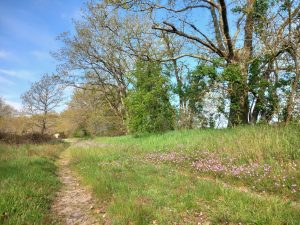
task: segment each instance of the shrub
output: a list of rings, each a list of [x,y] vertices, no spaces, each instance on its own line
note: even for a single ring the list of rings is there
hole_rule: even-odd
[[[52,135],[36,133],[31,133],[22,135],[11,133],[6,133],[0,132],[0,142],[6,143],[9,144],[32,144],[30,143],[37,144],[42,143],[49,142],[54,140],[54,137]]]

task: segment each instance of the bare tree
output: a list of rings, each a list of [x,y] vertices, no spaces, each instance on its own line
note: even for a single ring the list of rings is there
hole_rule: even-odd
[[[129,73],[133,70],[136,58],[147,58],[153,49],[154,41],[150,37],[146,35],[146,31],[151,29],[151,23],[147,24],[145,18],[130,14],[123,15],[110,7],[104,2],[86,4],[88,5],[81,21],[75,23],[75,35],[71,36],[65,33],[58,38],[64,43],[64,47],[53,55],[59,62],[58,70],[61,80],[68,85],[74,86],[78,88],[82,88],[91,87],[103,93],[106,101],[109,105],[112,112],[123,121],[124,128],[126,125],[126,109],[124,101],[127,95],[128,87],[130,80]]]
[[[13,107],[6,103],[4,99],[0,96],[0,132],[9,132],[11,129],[10,123],[9,123],[13,118],[13,117],[16,112],[16,111]]]
[[[59,81],[56,77],[46,74],[38,81],[33,83],[30,89],[21,96],[25,111],[32,115],[36,115],[40,116],[37,125],[40,129],[41,133],[43,134],[47,131],[48,127],[48,119],[49,113],[53,112],[55,108],[57,108],[63,99],[63,88],[59,85]]]
[[[3,118],[12,116],[16,111],[13,107],[6,103],[2,97],[0,95],[0,119]]]

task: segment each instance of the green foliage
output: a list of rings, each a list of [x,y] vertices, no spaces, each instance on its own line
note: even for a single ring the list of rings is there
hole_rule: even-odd
[[[241,70],[238,64],[228,64],[224,69],[222,75],[222,79],[231,83],[241,83],[243,82],[243,78],[242,75]]]
[[[284,86],[288,85],[285,80],[281,78],[277,79],[270,79],[270,74],[269,74],[272,69],[272,61],[266,69],[262,70],[262,65],[269,61],[272,56],[266,55],[261,57],[254,59],[250,66],[249,73],[248,85],[250,93],[256,98],[256,102],[253,113],[253,117],[256,117],[260,114],[262,122],[269,122],[274,114],[278,110],[279,104],[279,98],[277,92],[277,88],[282,88],[285,93]],[[257,122],[257,117],[253,120]]]
[[[283,2],[282,0],[281,9],[284,11],[288,11],[289,9],[292,5],[292,1],[290,0],[284,0]]]
[[[127,107],[129,116],[128,120],[128,124],[130,132],[136,134],[149,133],[162,132],[173,129],[173,119],[174,111],[169,100],[169,86],[166,77],[162,74],[160,65],[154,62],[145,62],[139,61],[136,65],[136,71],[132,74],[134,81],[135,79],[134,88],[130,92],[126,100]]]
[[[190,84],[187,90],[187,94],[189,101],[190,108],[191,108],[194,114],[196,114],[201,117],[202,112],[203,108],[203,102],[205,98],[205,94],[210,91],[211,87],[216,80],[218,79],[218,75],[216,66],[214,65],[207,64],[203,63],[203,64],[198,65],[194,71],[190,74]]]
[[[84,127],[80,127],[78,128],[73,132],[72,136],[76,138],[78,138],[89,137],[90,135]]]
[[[256,32],[261,32],[266,24],[267,20],[266,18],[267,16],[267,12],[271,5],[272,1],[268,0],[256,0],[255,2],[254,0],[253,13],[253,17],[255,25],[254,28]]]
[[[247,75],[244,73],[242,71],[241,65],[237,64],[228,64],[224,69],[222,73],[221,78],[227,84],[227,88],[230,101],[230,110],[228,119],[228,123],[230,127],[238,125],[247,123],[248,107],[247,105],[248,101],[248,92]]]

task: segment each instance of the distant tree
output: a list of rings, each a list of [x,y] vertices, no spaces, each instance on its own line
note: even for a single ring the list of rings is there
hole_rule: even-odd
[[[63,88],[59,85],[59,81],[53,76],[46,74],[38,81],[33,83],[30,89],[21,96],[25,111],[35,117],[37,122],[36,124],[40,129],[40,131],[43,135],[47,131],[48,127],[48,119],[50,115],[54,110],[62,102],[63,98]]]
[[[8,104],[6,103],[2,97],[0,97],[0,132],[10,132],[10,128],[9,123],[12,118],[13,115],[15,114],[16,110]]]
[[[68,105],[68,107],[61,115],[58,130],[63,131],[66,135],[83,136],[88,135],[88,134],[100,136],[113,136],[117,135],[124,134],[126,130],[121,119],[112,112],[110,107],[106,100],[106,98],[115,96],[113,94],[104,96],[103,92],[99,91],[96,87],[94,87],[87,84],[84,87],[75,89],[71,100]],[[116,105],[121,105],[120,99],[110,99],[110,101]]]
[[[168,94],[169,88],[166,77],[162,75],[161,66],[155,62],[150,62],[138,61],[136,67],[136,69],[133,73],[134,87],[127,98],[127,106],[129,114],[129,119],[128,123],[130,132],[136,134],[161,132],[173,129],[174,125],[174,110],[170,103]]]
[[[156,58],[158,61],[166,52],[161,50],[164,48],[159,37],[152,35],[151,20],[149,17],[139,16],[134,12],[129,14],[124,11],[110,6],[107,1],[91,1],[85,5],[83,16],[79,21],[75,22],[74,35],[66,32],[61,35],[59,39],[63,44],[62,48],[53,54],[59,63],[58,68],[58,73],[62,81],[71,86],[82,88],[87,83],[94,86],[100,92],[102,92],[104,97],[109,96],[105,100],[110,108],[112,113],[123,121],[123,126],[126,127],[127,121],[127,110],[125,106],[125,101],[129,87],[131,82],[127,75],[134,69],[136,58],[151,59]],[[120,99],[116,102],[121,102],[121,105],[115,105],[116,99]],[[171,46],[174,50],[176,46]]]
[[[13,115],[16,110],[11,106],[5,102],[3,98],[0,95],[0,118],[9,117]]]

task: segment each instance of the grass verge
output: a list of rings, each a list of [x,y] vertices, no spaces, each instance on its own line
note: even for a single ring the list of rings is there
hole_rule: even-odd
[[[26,145],[14,145],[0,144],[0,224],[10,225],[37,224],[51,224],[51,220],[49,213],[50,205],[55,193],[58,189],[60,185],[55,173],[56,171],[56,166],[54,165],[54,161],[60,152],[66,148],[66,144],[60,143],[50,143],[52,144]]]

